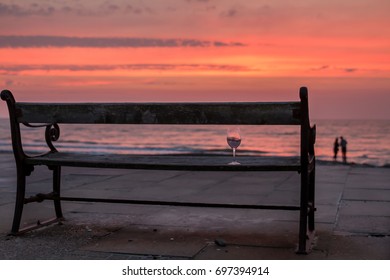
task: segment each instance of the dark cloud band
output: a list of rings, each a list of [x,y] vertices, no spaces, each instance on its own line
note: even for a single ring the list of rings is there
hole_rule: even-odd
[[[168,48],[173,47],[228,47],[230,46],[235,47],[244,46],[244,44],[237,42],[210,41],[191,39],[170,39],[148,38],[133,38],[129,37],[125,38],[121,37],[77,37],[55,36],[0,36],[0,48],[33,48],[56,47],[107,48],[147,48],[164,47]]]
[[[25,71],[104,71],[127,70],[127,71],[150,70],[166,71],[169,70],[192,71],[197,71],[201,70],[208,71],[232,71],[230,72],[252,71],[248,67],[239,65],[217,64],[131,64],[109,65],[57,65],[59,64],[51,65],[44,64],[40,65],[29,65],[0,65],[0,73],[5,74],[16,74]]]

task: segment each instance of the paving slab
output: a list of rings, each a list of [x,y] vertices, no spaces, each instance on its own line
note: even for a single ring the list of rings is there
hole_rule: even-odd
[[[195,257],[195,259],[212,260],[216,259],[221,260],[278,260],[283,259],[287,260],[292,259],[296,260],[315,259],[325,259],[325,253],[318,250],[312,251],[309,256],[296,255],[294,252],[295,248],[293,247],[277,247],[257,246],[249,245],[245,246],[241,245],[228,245],[225,247],[220,247],[214,244],[211,244],[204,249],[200,254]]]
[[[367,216],[383,216],[390,217],[390,201],[370,201],[366,200],[362,201],[350,200],[342,200],[341,204],[339,209],[340,215]]]
[[[344,200],[350,200],[371,201],[378,201],[389,202],[390,200],[390,189],[382,189],[378,191],[371,189],[353,189],[349,188],[344,190],[343,197]]]
[[[334,231],[353,234],[358,235],[381,236],[390,236],[390,217],[376,216],[361,216],[345,215],[341,215],[338,220]],[[388,249],[390,250],[390,246]]]
[[[196,254],[202,250],[209,241],[197,238],[193,238],[193,236],[185,235],[177,231],[171,229],[151,228],[146,227],[144,228],[131,228],[114,232],[102,240],[97,243],[82,247],[80,250],[97,251],[118,253],[136,255],[143,255],[179,257],[193,258]]]

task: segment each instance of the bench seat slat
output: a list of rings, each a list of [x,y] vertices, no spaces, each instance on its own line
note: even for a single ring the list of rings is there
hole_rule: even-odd
[[[104,155],[79,154],[73,153],[65,153],[59,152],[37,157],[25,159],[27,164],[36,165],[61,166],[86,167],[108,168],[137,169],[179,170],[198,171],[300,171],[300,166],[299,157],[289,157],[289,158],[242,156],[236,159],[242,164],[238,165],[228,165],[232,160],[232,156],[210,155],[122,155],[118,154]]]
[[[300,106],[300,102],[248,103],[239,103],[127,103],[52,103],[15,103],[16,108],[19,113],[18,120],[19,123],[71,123],[86,124],[90,123],[111,124],[179,124],[245,124],[296,125],[300,125],[300,118],[299,114]]]

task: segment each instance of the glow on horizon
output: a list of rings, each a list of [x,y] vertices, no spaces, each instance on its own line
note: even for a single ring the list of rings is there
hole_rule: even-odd
[[[390,118],[390,112],[387,108],[390,103],[390,35],[389,0],[319,1],[246,1],[242,3],[231,0],[192,0],[126,1],[122,0],[104,1],[92,1],[84,0],[63,3],[50,1],[0,1],[0,26],[8,26],[0,31],[0,88],[8,88],[14,92],[18,100],[68,101],[105,100],[114,101],[227,101],[249,101],[297,99],[298,86],[309,86],[314,118]],[[0,109],[0,116],[4,116],[6,111],[3,105]]]

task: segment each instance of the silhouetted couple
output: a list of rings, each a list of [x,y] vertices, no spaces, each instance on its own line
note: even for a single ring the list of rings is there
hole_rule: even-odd
[[[340,145],[341,147],[343,162],[346,163],[347,161],[346,155],[347,153],[347,142],[341,135],[340,140],[340,144],[339,142],[339,138],[335,138],[334,146],[333,149],[334,153],[334,157],[335,161],[337,159],[337,155],[339,150]]]

